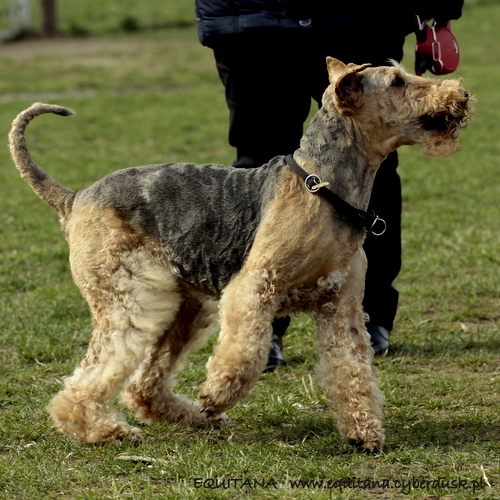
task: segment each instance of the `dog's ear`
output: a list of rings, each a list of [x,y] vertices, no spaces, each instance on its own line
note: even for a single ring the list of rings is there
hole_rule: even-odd
[[[350,105],[354,104],[357,98],[363,91],[362,82],[362,76],[358,73],[371,65],[369,64],[358,65],[351,63],[346,65],[340,61],[329,56],[327,59],[327,68],[328,70],[330,83],[335,84],[335,93],[339,101],[344,104]]]
[[[339,60],[332,57],[327,57],[326,60],[327,67],[329,78],[330,83],[336,82],[340,76],[346,72],[347,67],[344,63]]]

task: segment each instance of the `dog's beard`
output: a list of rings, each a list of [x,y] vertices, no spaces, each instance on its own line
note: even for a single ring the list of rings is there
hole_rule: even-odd
[[[421,115],[418,119],[418,126],[422,129],[427,131],[423,145],[425,154],[433,156],[448,157],[460,149],[459,133],[461,129],[465,128],[472,112],[469,102],[474,100],[473,95],[455,103],[446,111],[430,114]]]
[[[458,129],[457,127],[451,130],[441,131],[429,131],[426,138],[425,142],[423,143],[424,153],[429,156],[446,157],[450,156],[460,150],[460,143]]]
[[[449,111],[440,113],[423,115],[418,118],[419,126],[426,130],[447,133],[452,135],[458,133],[458,130],[465,128],[469,119],[469,114],[467,105],[458,104]]]

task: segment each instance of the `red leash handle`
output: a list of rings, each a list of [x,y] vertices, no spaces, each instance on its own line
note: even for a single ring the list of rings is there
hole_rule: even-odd
[[[448,20],[445,25],[438,25],[435,21],[430,27],[428,23],[429,19],[421,20],[418,14],[415,18],[417,42],[415,52],[415,71],[416,75],[420,76],[427,70],[436,75],[445,75],[453,72],[457,69],[460,58],[459,49],[457,41],[451,30],[451,24]]]

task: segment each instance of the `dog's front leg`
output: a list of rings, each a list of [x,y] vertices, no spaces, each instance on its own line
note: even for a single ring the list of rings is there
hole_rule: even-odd
[[[245,397],[264,369],[271,344],[272,328],[271,324],[277,310],[277,297],[274,289],[268,278],[268,273],[264,270],[246,267],[237,275],[225,289],[220,302],[221,328],[219,343],[207,364],[207,380],[200,388],[200,406],[208,415],[217,415],[231,407],[239,400]]]
[[[381,421],[382,413],[382,396],[372,370],[372,350],[370,344],[370,339],[365,327],[362,306],[366,260],[361,250],[353,260],[347,281],[339,292],[335,304],[327,304],[317,317],[318,342],[320,358],[318,369],[321,381],[325,390],[328,403],[333,409],[340,432],[355,446],[370,451],[382,450],[385,436]]]

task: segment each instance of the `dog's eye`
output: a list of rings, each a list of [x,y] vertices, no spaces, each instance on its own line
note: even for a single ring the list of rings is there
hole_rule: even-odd
[[[405,84],[405,83],[404,79],[398,76],[396,76],[391,83],[391,86],[396,87],[404,86]]]

